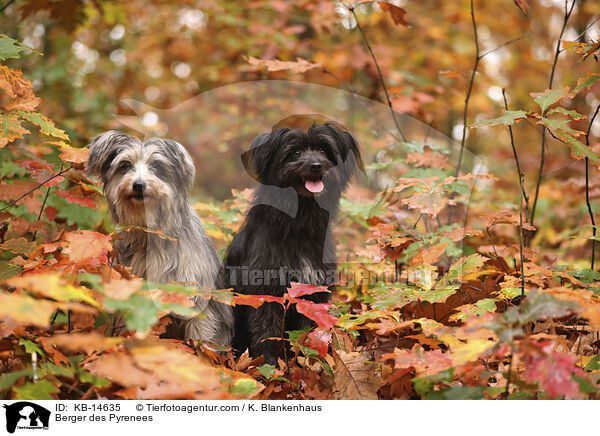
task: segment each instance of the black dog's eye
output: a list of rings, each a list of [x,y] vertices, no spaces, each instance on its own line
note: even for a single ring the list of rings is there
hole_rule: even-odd
[[[133,168],[132,162],[124,161],[118,165],[118,169],[121,171],[126,171],[132,168]]]
[[[298,151],[295,151],[294,156],[298,157],[301,156],[302,152],[300,150],[296,150]]]
[[[321,148],[320,151],[320,153],[325,154],[327,154],[327,150],[325,148]]]

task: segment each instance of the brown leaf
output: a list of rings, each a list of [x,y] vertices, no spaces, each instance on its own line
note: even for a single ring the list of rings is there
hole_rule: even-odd
[[[519,215],[514,212],[510,210],[503,210],[488,214],[480,215],[480,217],[483,221],[487,229],[497,224],[511,224],[517,226],[519,226],[520,219]],[[524,222],[523,225],[523,229],[534,231],[536,228]]]
[[[32,180],[15,180],[14,183],[0,183],[0,201],[5,201],[14,200],[20,197],[35,188],[39,184]]]
[[[377,391],[382,384],[382,380],[376,369],[376,364],[369,361],[362,353],[356,352],[347,353],[340,350],[333,352],[334,362],[334,390],[333,394],[335,399],[352,399],[371,400],[378,399]]]
[[[401,25],[407,27],[409,26],[409,23],[405,20],[404,16],[408,13],[402,8],[390,3],[386,2],[377,2],[383,11],[389,13],[393,20],[396,25]]]

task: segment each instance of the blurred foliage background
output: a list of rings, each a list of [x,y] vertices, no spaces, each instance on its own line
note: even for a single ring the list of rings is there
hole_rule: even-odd
[[[367,170],[344,196],[337,238],[343,268],[350,272],[391,273],[391,283],[344,283],[335,297],[336,340],[332,342],[331,324],[312,332],[329,338],[325,341],[296,334],[294,361],[277,370],[211,355],[211,366],[178,344],[177,362],[197,369],[198,381],[218,363],[219,374],[206,397],[215,399],[225,379],[229,395],[262,395],[266,398],[338,398],[357,396],[332,389],[337,385],[353,385],[337,370],[352,362],[378,379],[367,391],[379,398],[427,397],[437,385],[457,387],[469,398],[508,396],[512,384],[514,398],[597,396],[600,369],[598,274],[593,271],[590,212],[596,212],[599,196],[600,120],[590,123],[600,104],[600,4],[597,0],[358,1],[353,4],[330,0],[193,1],[141,0],[4,0],[0,7],[0,70],[3,130],[0,139],[0,277],[3,281],[2,340],[0,390],[14,398],[144,398],[176,396],[196,399],[206,386],[186,387],[189,379],[164,369],[162,360],[146,369],[162,376],[157,385],[133,382],[121,373],[121,366],[139,364],[135,346],[145,347],[140,337],[153,334],[155,356],[163,356],[167,346],[159,340],[159,315],[174,310],[169,302],[157,308],[142,288],[142,281],[108,262],[113,234],[100,188],[84,177],[85,147],[91,138],[108,129],[124,129],[135,135],[157,134],[180,141],[192,152],[198,172],[193,198],[205,226],[222,252],[242,221],[255,182],[243,171],[239,157],[254,138],[290,113],[331,106],[360,140]],[[137,335],[109,342],[97,338],[107,324],[106,312],[124,311]],[[55,319],[61,332],[82,334],[65,356],[51,346]],[[408,133],[422,135],[398,141],[387,98]],[[30,356],[45,356],[43,379],[36,384]],[[481,162],[480,173],[489,173],[473,194],[472,162]],[[460,142],[468,147],[460,179],[455,179]],[[510,123],[523,178],[522,190],[507,127]],[[180,381],[175,393],[161,391],[163,380]],[[555,317],[563,321],[535,329],[536,320]],[[275,80],[293,81],[312,91],[294,85],[283,92]],[[87,391],[74,391],[64,380],[78,379]],[[485,124],[505,113],[504,94],[513,116]],[[484,325],[496,332],[485,337],[472,333]],[[511,370],[528,369],[519,386]],[[571,97],[565,88],[577,88],[580,78],[589,79]],[[126,342],[119,355],[101,353]],[[545,135],[538,121],[553,116]],[[535,291],[528,303],[518,306],[525,292]],[[562,300],[574,300],[581,306],[577,312]],[[49,290],[36,284],[45,280],[52,284]],[[530,214],[536,198],[535,227]],[[475,330],[459,326],[470,319]],[[531,203],[521,206],[523,190]],[[282,378],[284,368],[296,385]],[[477,362],[477,377],[473,376],[471,362]],[[359,95],[344,101],[343,92]],[[592,381],[584,384],[583,367]],[[301,393],[302,377],[310,377]],[[103,379],[91,378],[85,367]],[[97,349],[99,354],[74,354]]]

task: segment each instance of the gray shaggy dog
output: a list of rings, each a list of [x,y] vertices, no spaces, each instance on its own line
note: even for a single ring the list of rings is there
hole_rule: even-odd
[[[218,278],[221,262],[213,242],[203,229],[200,219],[189,203],[187,192],[194,180],[195,168],[191,157],[180,143],[168,139],[152,138],[143,142],[137,138],[115,131],[108,131],[94,138],[91,143],[87,167],[88,175],[101,178],[113,223],[127,226],[136,226],[121,233],[117,245],[120,263],[131,267],[133,273],[153,282],[185,282],[192,283],[203,289],[221,288]],[[232,338],[234,322],[232,307],[209,299],[195,297],[195,308],[202,314],[184,321],[184,340],[199,340],[229,346]],[[175,241],[148,232],[143,229],[158,230]]]

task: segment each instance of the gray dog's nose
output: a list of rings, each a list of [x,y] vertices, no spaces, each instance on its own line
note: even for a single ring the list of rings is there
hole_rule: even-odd
[[[320,171],[322,169],[322,165],[319,163],[313,163],[311,166],[311,171],[316,172]]]
[[[145,191],[146,186],[145,182],[144,182],[140,180],[136,180],[133,184],[132,187],[134,192],[141,193]]]

